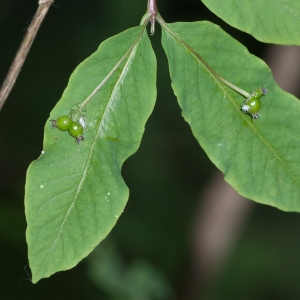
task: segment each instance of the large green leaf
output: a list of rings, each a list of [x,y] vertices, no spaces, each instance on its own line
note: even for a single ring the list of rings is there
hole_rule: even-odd
[[[252,35],[257,39],[263,42],[291,45],[300,45],[300,36],[299,31],[300,25],[300,1],[298,0],[245,0],[230,0],[226,1],[220,0],[202,0],[203,3],[213,12],[229,24]]]
[[[261,203],[268,204],[287,211],[300,211],[300,109],[299,100],[279,88],[274,81],[271,71],[265,63],[248,52],[246,48],[228,35],[217,26],[209,22],[184,23],[166,24],[161,20],[163,28],[162,42],[168,58],[173,88],[182,109],[183,116],[190,125],[194,135],[215,165],[224,173],[225,179],[242,195]],[[232,83],[245,90],[250,91],[266,85],[269,91],[262,99],[261,117],[253,121],[250,116],[242,112],[240,107],[244,100],[242,96],[219,81],[215,76],[201,61],[200,54],[208,64],[217,72]]]
[[[86,106],[85,116],[88,129],[84,133],[85,140],[77,146],[74,139],[65,132],[50,128],[50,121],[46,123],[43,153],[38,160],[32,163],[27,174],[25,201],[26,214],[28,225],[27,234],[28,251],[33,283],[58,271],[68,269],[74,266],[91,252],[99,242],[105,238],[120,217],[128,199],[129,192],[121,176],[121,167],[124,161],[138,149],[144,130],[145,124],[153,109],[156,97],[156,60],[143,25],[128,30],[103,42],[95,53],[78,66],[73,73],[61,99],[51,113],[50,119],[55,119],[62,115],[67,115],[70,110],[90,96],[97,86],[101,87]]]

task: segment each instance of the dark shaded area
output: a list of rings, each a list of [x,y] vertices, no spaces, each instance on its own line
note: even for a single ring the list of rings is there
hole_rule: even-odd
[[[42,149],[43,129],[51,110],[59,99],[74,68],[95,50],[103,40],[128,28],[139,24],[140,20],[146,9],[146,1],[134,0],[129,1],[119,0],[102,1],[96,0],[74,1],[58,0],[50,10],[39,32],[14,88],[0,115],[0,252],[1,268],[0,277],[1,299],[111,299],[105,290],[99,289],[87,275],[88,264],[85,260],[72,270],[61,272],[35,285],[19,279],[29,278],[23,269],[27,265],[25,233],[26,226],[23,201],[26,170],[31,161],[38,157]],[[166,58],[160,43],[160,29],[157,24],[156,34],[151,38],[158,62],[158,97],[155,109],[147,125],[145,135],[140,148],[124,165],[123,174],[130,191],[130,198],[124,214],[110,235],[125,263],[129,263],[138,258],[142,258],[166,275],[176,294],[184,287],[184,278],[189,257],[189,232],[194,211],[200,196],[215,169],[193,137],[188,125],[184,121],[171,89]],[[266,206],[258,206],[254,215],[243,234],[230,258],[223,267],[205,299],[246,299],[283,300],[300,298],[299,277],[300,263],[299,259],[300,241],[299,237],[300,219],[299,214],[287,214]],[[3,81],[30,20],[36,9],[37,1],[10,0],[0,2],[0,81]],[[264,46],[249,35],[232,28],[208,11],[199,0],[158,1],[159,12],[167,22],[209,20],[218,24],[226,31],[245,45],[251,53],[259,56],[264,52]]]

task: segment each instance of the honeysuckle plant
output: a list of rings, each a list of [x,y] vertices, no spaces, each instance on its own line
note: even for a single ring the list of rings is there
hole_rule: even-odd
[[[268,66],[261,60],[248,52],[246,48],[216,25],[208,21],[167,24],[158,12],[156,0],[149,0],[146,14],[142,17],[140,25],[129,29],[102,42],[97,51],[85,60],[75,69],[61,98],[51,112],[45,126],[43,150],[41,156],[30,165],[27,174],[25,197],[26,216],[28,225],[26,234],[30,267],[34,283],[59,271],[70,269],[91,252],[108,234],[121,216],[129,196],[129,191],[120,173],[124,161],[138,149],[144,132],[145,125],[153,110],[156,98],[156,60],[146,28],[150,22],[150,36],[155,33],[155,27],[158,22],[162,29],[162,44],[168,59],[172,87],[182,110],[182,115],[190,126],[193,134],[210,159],[224,174],[224,179],[242,195],[257,202],[273,206],[285,211],[300,211],[300,117],[300,107],[299,100],[278,87]],[[300,45],[298,22],[300,7],[299,0],[284,2],[246,0],[237,2],[231,1],[202,0],[206,6],[231,25],[249,33],[262,42]],[[77,127],[71,128],[73,122]],[[75,141],[67,135],[75,137]]]

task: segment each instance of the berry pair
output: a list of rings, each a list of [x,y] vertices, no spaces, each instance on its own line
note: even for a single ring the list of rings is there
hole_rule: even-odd
[[[62,131],[67,131],[68,129],[69,134],[75,138],[79,146],[80,141],[82,141],[84,140],[83,133],[84,129],[82,125],[77,122],[76,122],[73,120],[68,116],[60,116],[57,120],[51,119],[53,120],[49,120],[52,122],[51,127],[55,127]]]
[[[246,99],[244,103],[241,107],[242,111],[251,115],[253,119],[257,119],[260,115],[258,112],[261,106],[260,98],[266,94],[267,93],[267,89],[264,87],[261,88],[253,91],[248,99]]]

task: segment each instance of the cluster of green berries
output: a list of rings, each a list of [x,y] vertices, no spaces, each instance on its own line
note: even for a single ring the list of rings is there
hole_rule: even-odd
[[[57,128],[62,131],[67,131],[68,129],[69,134],[76,139],[75,142],[79,143],[84,140],[83,133],[84,129],[84,125],[79,123],[85,122],[83,121],[83,117],[82,116],[79,120],[79,122],[76,121],[70,117],[63,115],[65,116],[61,116],[55,120],[54,119],[50,120],[52,122],[51,127]]]
[[[258,113],[261,106],[260,98],[266,94],[268,90],[264,87],[261,88],[256,90],[252,91],[250,97],[246,99],[244,103],[241,107],[241,110],[245,113],[247,113],[251,115],[253,119],[256,119],[261,115]]]

